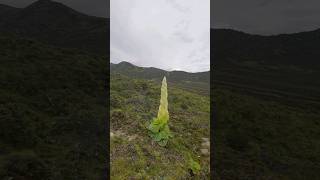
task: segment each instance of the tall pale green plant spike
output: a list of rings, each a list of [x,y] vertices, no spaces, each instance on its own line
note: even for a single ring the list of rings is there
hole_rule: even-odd
[[[150,136],[161,146],[166,146],[167,143],[170,137],[172,137],[172,136],[169,129],[168,123],[169,117],[168,106],[168,102],[167,98],[168,98],[167,86],[166,77],[164,77],[162,82],[161,91],[161,96],[159,109],[157,118],[154,118],[148,128],[150,132]]]
[[[168,105],[168,101],[167,99],[168,95],[167,90],[167,86],[166,77],[164,77],[162,82],[161,91],[161,95],[160,104],[158,112],[158,114],[157,118],[159,119],[163,119],[164,123],[167,123],[169,119]]]

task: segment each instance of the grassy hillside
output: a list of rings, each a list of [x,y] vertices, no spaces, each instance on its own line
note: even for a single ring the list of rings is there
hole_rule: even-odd
[[[253,35],[233,30],[223,29],[211,29],[212,41],[211,52],[215,55],[215,64],[226,64],[230,59],[242,62],[247,61],[252,61],[261,63],[266,65],[285,66],[293,66],[307,68],[316,70],[320,68],[320,64],[317,57],[320,56],[318,49],[320,45],[320,29],[312,31],[289,34],[284,34],[269,36]]]
[[[266,100],[257,97],[245,95],[239,92],[224,88],[216,87],[214,90],[214,100],[216,103],[216,117],[214,133],[214,147],[216,147],[213,152],[215,171],[213,172],[215,179],[227,180],[240,179],[246,180],[251,179],[286,179],[290,180],[313,179],[319,177],[320,167],[320,152],[319,133],[320,125],[319,121],[320,115],[319,111],[310,106],[299,107],[294,104],[290,105],[282,103],[276,97],[272,100]]]
[[[167,71],[159,69],[152,67],[139,67],[132,64],[124,61],[117,64],[110,63],[110,71],[113,73],[120,73],[127,76],[142,79],[154,80],[160,82],[161,82],[163,76],[167,76],[170,80],[168,83],[173,86],[181,88],[188,91],[192,91],[196,93],[200,93],[204,95],[209,95],[210,89],[209,91],[210,85],[210,72],[208,71],[206,72],[192,73],[181,71]]]
[[[236,63],[230,63],[227,65],[217,65],[213,74],[214,78],[213,81],[215,86],[224,87],[229,89],[233,89],[241,93],[265,99],[280,101],[289,105],[294,104],[301,107],[308,105],[311,107],[320,108],[320,83],[318,80],[320,77],[320,70],[301,69],[277,66],[270,66],[258,64]]]
[[[43,44],[33,40],[0,35],[0,122],[0,179],[31,179],[35,180],[54,179],[101,179],[105,177],[106,159],[106,145],[107,131],[106,127],[107,113],[105,108],[107,103],[106,95],[107,89],[105,85],[108,73],[106,57],[101,57],[74,50],[62,49]]]
[[[213,77],[213,100],[216,106],[214,137],[214,160],[215,172],[213,172],[215,179],[228,180],[239,179],[243,180],[268,179],[290,180],[313,179],[318,179],[320,170],[320,153],[319,132],[320,126],[319,122],[320,116],[320,85],[318,80],[320,76],[317,59],[319,57],[315,47],[319,40],[317,35],[318,31],[294,34],[293,35],[265,36],[250,35],[229,30],[220,30],[215,33],[213,40],[215,55]],[[306,41],[313,37],[311,42]],[[228,38],[234,39],[234,41],[228,40]]]
[[[169,83],[168,88],[169,113],[170,115],[169,126],[174,137],[170,139],[167,147],[161,147],[149,137],[147,127],[153,117],[157,116],[160,98],[160,82],[156,80],[150,80],[134,78],[118,73],[112,73],[110,91],[111,98],[110,102],[111,106],[111,130],[111,179],[149,179],[153,178],[164,179],[187,179],[191,178],[202,179],[209,179],[210,173],[209,159],[210,155],[206,151],[210,151],[209,137],[210,135],[210,113],[209,96],[198,94],[173,86],[168,76],[167,79]],[[192,176],[190,157],[196,162],[200,163],[201,169],[198,174]]]

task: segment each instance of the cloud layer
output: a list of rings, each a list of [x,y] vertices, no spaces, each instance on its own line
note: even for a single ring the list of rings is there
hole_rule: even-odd
[[[255,34],[268,34],[290,33],[313,30],[319,28],[320,28],[320,0],[310,0],[306,1],[298,0],[226,0],[213,0],[211,4],[212,17],[211,20],[211,26],[215,28],[232,28]]]
[[[146,0],[111,0],[110,18],[111,48],[111,62],[116,63],[122,61],[127,61],[140,66],[150,66],[168,70],[182,70],[192,72],[206,71],[210,69],[210,0],[158,0],[154,1]]]

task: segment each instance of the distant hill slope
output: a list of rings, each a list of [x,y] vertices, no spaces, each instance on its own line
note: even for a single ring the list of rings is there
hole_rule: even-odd
[[[213,152],[214,161],[212,162],[214,167],[213,178],[226,180],[285,179],[295,180],[308,179],[313,179],[320,176],[319,155],[320,145],[318,141],[319,137],[320,101],[320,66],[318,49],[320,44],[319,30],[315,31],[287,35],[267,36],[252,35],[236,31],[235,30],[211,30],[211,52],[213,56],[213,100],[215,104],[214,114],[215,114],[213,136],[213,147],[216,147]]]
[[[226,63],[228,61],[251,61],[258,62],[262,64],[275,65],[296,66],[305,68],[318,69],[320,66],[320,60],[319,62],[320,53],[319,49],[320,45],[320,30],[291,34],[287,34],[268,36],[252,35],[237,31],[228,29],[211,29],[212,37],[212,42],[211,51],[214,56],[214,63],[218,65]]]
[[[148,79],[162,79],[164,75],[168,76],[173,81],[189,81],[200,82],[209,83],[210,79],[210,73],[209,71],[205,72],[194,73],[190,73],[182,71],[167,71],[160,69],[152,67],[139,67],[132,64],[128,62],[123,61],[118,64],[115,64],[111,63],[111,72],[119,72],[123,73],[127,75],[131,75],[137,77]]]
[[[212,29],[211,50],[213,54],[213,76],[214,86],[221,87],[225,87],[229,89],[240,91],[243,93],[271,99],[284,100],[291,104],[296,104],[302,106],[306,104],[319,105],[320,95],[320,83],[318,80],[320,77],[320,52],[317,47],[320,47],[320,30],[291,34],[268,36],[252,35],[232,30],[220,29]]]
[[[89,16],[78,12],[60,3],[49,0],[40,0],[22,9],[15,8],[4,5],[0,5],[0,32],[14,33],[25,37],[34,38],[40,41],[63,47],[78,48],[87,51],[106,55],[109,48],[109,24],[109,19],[97,17]]]
[[[168,80],[168,83],[172,83],[180,86],[190,90],[202,90],[200,91],[206,94],[209,94],[210,80],[210,73],[209,71],[205,72],[194,73],[190,73],[182,71],[166,71],[161,69],[150,67],[139,67],[132,64],[128,62],[120,62],[122,63],[116,64],[111,63],[110,66],[110,72],[113,73],[119,73],[130,77],[143,79],[154,80],[160,81],[163,77],[163,76],[167,76]]]
[[[5,20],[5,17],[6,19],[9,15],[10,16],[20,10],[17,8],[16,8],[9,6],[0,4],[0,21]]]

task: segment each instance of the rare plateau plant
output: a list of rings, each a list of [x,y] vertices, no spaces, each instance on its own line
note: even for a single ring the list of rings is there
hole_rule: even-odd
[[[150,132],[150,136],[161,146],[166,146],[167,143],[170,137],[172,137],[172,136],[169,129],[168,122],[169,118],[168,105],[168,101],[167,99],[168,95],[167,90],[167,86],[166,77],[164,77],[162,82],[161,91],[161,96],[159,109],[157,118],[154,118],[148,128]]]

